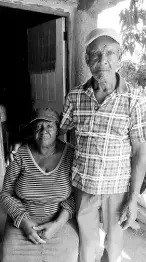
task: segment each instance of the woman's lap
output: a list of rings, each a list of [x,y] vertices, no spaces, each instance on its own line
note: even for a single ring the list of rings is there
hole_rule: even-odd
[[[2,251],[2,262],[59,262],[77,262],[78,252],[78,244],[79,244],[77,228],[74,220],[70,220],[52,239],[48,240],[46,244],[42,244],[36,245],[29,241],[24,235],[22,230],[14,227],[11,223],[7,223],[5,232],[4,237]]]

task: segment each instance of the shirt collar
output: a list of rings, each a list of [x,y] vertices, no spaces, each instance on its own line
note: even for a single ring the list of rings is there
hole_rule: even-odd
[[[114,93],[119,94],[126,93],[128,92],[128,88],[127,84],[123,78],[119,75],[120,74],[116,72],[116,76],[117,80],[116,88],[114,90],[109,96],[110,96]],[[83,85],[83,90],[89,95],[93,94],[94,93],[93,90],[94,79],[93,76]]]

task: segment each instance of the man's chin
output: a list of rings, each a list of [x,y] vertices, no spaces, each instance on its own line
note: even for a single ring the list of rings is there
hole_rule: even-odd
[[[99,80],[108,80],[110,75],[109,72],[110,71],[101,71],[96,74],[92,76],[98,81]]]

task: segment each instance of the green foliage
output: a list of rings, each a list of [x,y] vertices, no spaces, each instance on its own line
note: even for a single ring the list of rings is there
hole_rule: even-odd
[[[132,59],[124,60],[121,64],[120,70],[119,70],[121,74],[127,81],[131,83],[136,87],[139,85],[145,88],[146,84],[146,11],[143,7],[143,1],[145,0],[131,0],[130,2],[129,9],[125,8],[125,9],[121,11],[120,16],[121,27],[122,41],[123,50],[125,54],[130,53],[132,57],[135,52],[137,44],[141,47],[141,53],[137,54],[135,62],[132,61]],[[140,21],[143,26],[140,29],[139,25]]]
[[[146,64],[138,64],[131,61],[133,60],[126,60],[122,62],[119,71],[122,77],[123,76],[126,80],[126,81],[130,83],[135,87],[141,86],[142,88],[146,87]]]
[[[121,11],[120,15],[121,29],[123,43],[123,47],[124,51],[125,52],[129,51],[131,55],[133,55],[136,45],[136,43],[140,44],[141,47],[146,50],[146,28],[145,26],[140,29],[139,29],[138,25],[140,21],[144,24],[146,24],[146,11],[142,6],[143,1],[141,0],[131,0],[130,3],[129,9],[125,8],[125,9]]]

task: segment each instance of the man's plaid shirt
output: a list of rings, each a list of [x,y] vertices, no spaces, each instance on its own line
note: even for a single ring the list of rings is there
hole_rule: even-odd
[[[131,153],[131,145],[136,142],[140,142],[142,143],[146,141],[146,97],[139,88],[134,88],[129,84],[125,83],[123,79],[119,77],[119,85],[117,89],[105,99],[103,103],[100,106],[95,98],[92,86],[93,81],[92,78],[85,84],[80,86],[69,92],[64,107],[61,128],[69,130],[75,127],[76,140],[74,160],[72,170],[72,184],[81,190],[91,194],[110,194],[127,192],[128,190],[131,171],[130,157]]]

